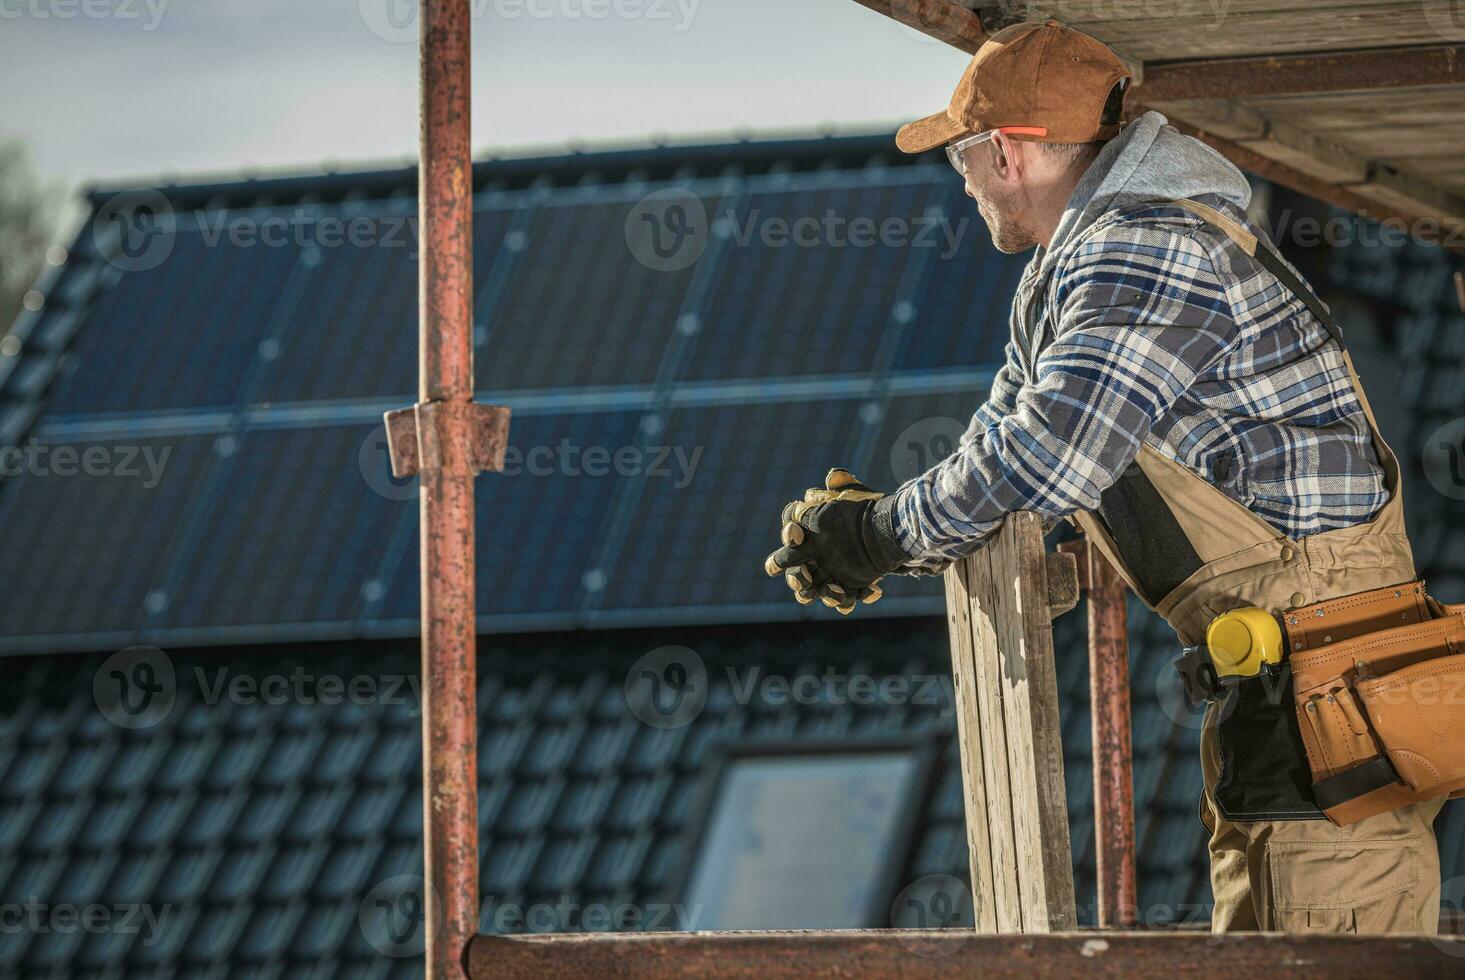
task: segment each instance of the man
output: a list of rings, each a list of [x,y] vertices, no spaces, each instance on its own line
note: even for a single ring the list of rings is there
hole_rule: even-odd
[[[839,472],[786,510],[782,548],[769,557],[768,572],[784,575],[800,602],[822,601],[845,612],[879,598],[878,579],[887,573],[932,574],[979,547],[1009,513],[1026,509],[1075,522],[1110,557],[1140,597],[1170,622],[1186,646],[1200,644],[1218,615],[1246,605],[1277,613],[1414,579],[1394,458],[1378,434],[1329,314],[1246,218],[1250,187],[1238,169],[1200,142],[1177,133],[1155,112],[1118,126],[1128,70],[1101,42],[1053,23],[1015,25],[992,36],[974,56],[947,110],[902,127],[896,143],[911,154],[944,144],[1000,251],[1036,249],[1014,297],[1005,363],[952,456],[886,496]],[[1436,933],[1440,898],[1438,854],[1432,824],[1444,798],[1426,799],[1341,826],[1322,818],[1288,683],[1285,697],[1245,697],[1209,706],[1203,737],[1203,820],[1209,830],[1215,930]]]

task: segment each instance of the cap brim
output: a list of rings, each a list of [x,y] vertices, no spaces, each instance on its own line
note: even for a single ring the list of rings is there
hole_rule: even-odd
[[[901,127],[896,136],[896,144],[901,151],[910,154],[920,153],[946,143],[966,132],[965,126],[952,119],[944,110]]]

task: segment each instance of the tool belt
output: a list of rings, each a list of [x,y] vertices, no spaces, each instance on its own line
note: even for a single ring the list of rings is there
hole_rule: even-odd
[[[1191,701],[1218,701],[1222,715],[1244,703],[1249,689],[1277,694],[1290,687],[1312,780],[1311,792],[1317,806],[1332,823],[1345,826],[1369,816],[1440,796],[1465,794],[1465,604],[1444,605],[1428,595],[1422,582],[1414,581],[1290,609],[1279,618],[1287,650],[1283,663],[1257,662],[1240,673],[1220,671],[1206,647],[1189,647],[1175,662]]]

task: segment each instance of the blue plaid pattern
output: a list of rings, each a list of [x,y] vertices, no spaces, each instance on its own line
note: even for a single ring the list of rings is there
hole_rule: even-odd
[[[1028,509],[1055,517],[1098,507],[1099,499],[1146,443],[1212,483],[1282,533],[1295,538],[1370,520],[1388,497],[1364,413],[1337,345],[1305,306],[1217,229],[1174,206],[1148,204],[1109,213],[1063,248],[1046,276],[1038,276],[1041,250],[1029,264],[1014,299],[1006,361],[951,457],[896,490],[893,518],[898,543],[912,559],[902,572],[931,575],[980,546],[1007,513]],[[1244,223],[1244,216],[1217,196],[1200,199]]]

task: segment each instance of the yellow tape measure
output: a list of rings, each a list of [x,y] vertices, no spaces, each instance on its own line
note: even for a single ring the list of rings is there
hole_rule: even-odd
[[[1253,676],[1259,673],[1263,664],[1277,665],[1281,663],[1283,652],[1283,638],[1279,624],[1273,615],[1258,607],[1241,607],[1218,616],[1209,624],[1206,634],[1206,644],[1217,673],[1223,676]]]

